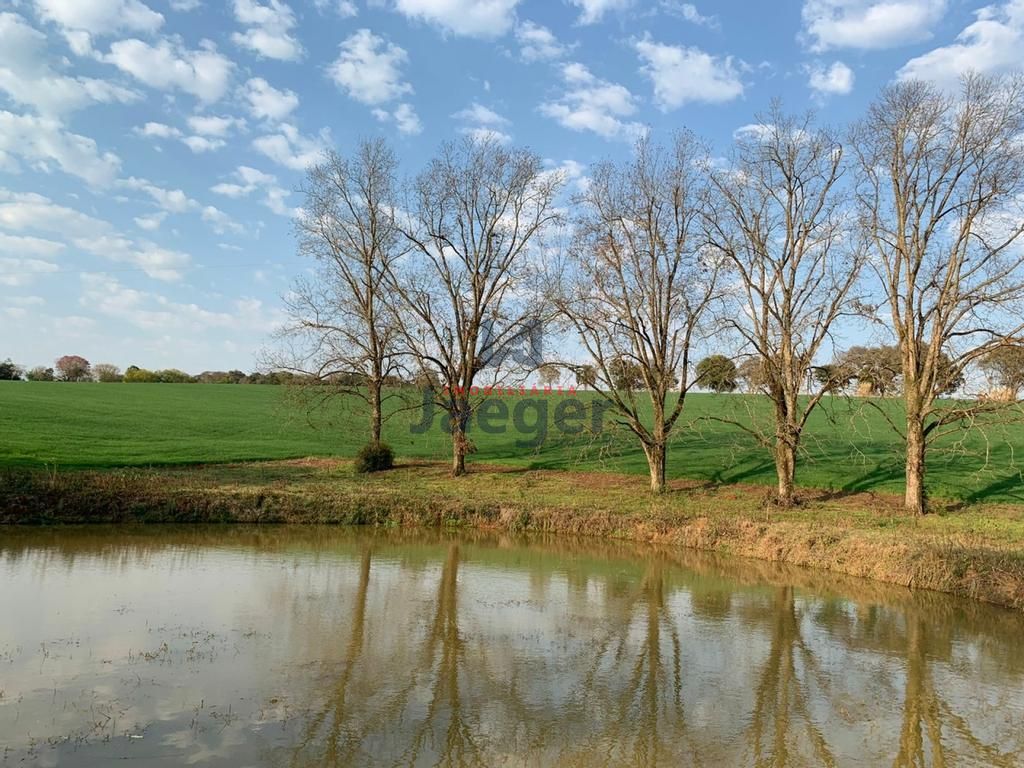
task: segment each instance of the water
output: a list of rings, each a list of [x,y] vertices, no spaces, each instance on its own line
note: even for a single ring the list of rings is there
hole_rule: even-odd
[[[533,539],[307,528],[158,528],[0,529],[0,766],[100,766],[122,758],[134,765],[271,766],[372,765],[866,765],[1024,765],[1024,616],[980,604],[807,571],[686,552],[570,539]]]

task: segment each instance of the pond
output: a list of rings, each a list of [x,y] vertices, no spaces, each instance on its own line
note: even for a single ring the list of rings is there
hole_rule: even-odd
[[[152,766],[486,765],[561,766],[675,765],[947,765],[1012,766],[1024,763],[1024,615],[958,599],[768,564],[686,551],[582,540],[302,527],[0,528],[0,766],[101,766],[117,758]]]

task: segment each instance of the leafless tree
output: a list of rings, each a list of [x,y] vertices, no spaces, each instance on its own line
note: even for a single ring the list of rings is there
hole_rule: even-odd
[[[603,163],[593,169],[591,184],[581,196],[571,255],[573,270],[559,304],[593,361],[594,389],[610,405],[619,422],[639,439],[649,465],[651,490],[659,493],[665,488],[668,439],[682,412],[687,392],[694,383],[690,378],[691,348],[701,320],[717,293],[722,261],[701,252],[701,229],[709,195],[702,168],[707,156],[705,148],[689,133],[679,133],[669,147],[661,147],[644,138],[637,143],[633,157],[621,164]]]
[[[544,170],[540,158],[529,150],[506,147],[492,138],[468,138],[445,145],[415,182],[402,222],[402,232],[411,249],[398,268],[389,270],[391,290],[400,300],[394,306],[404,354],[411,356],[417,369],[437,377],[440,384],[433,401],[445,412],[452,437],[453,475],[465,474],[465,457],[473,447],[466,432],[472,413],[485,399],[471,396],[475,389],[505,385],[540,364],[542,360],[511,354],[518,345],[520,353],[551,311],[545,271],[544,234],[560,217],[555,201],[562,183],[560,174]]]
[[[317,385],[317,395],[341,391],[365,401],[370,410],[370,439],[379,444],[383,423],[387,417],[386,401],[399,395],[388,391],[385,384],[398,372],[394,319],[386,307],[391,300],[385,280],[388,268],[401,254],[404,243],[395,224],[397,158],[382,139],[362,141],[349,159],[329,152],[320,164],[309,168],[303,189],[305,196],[303,211],[295,223],[299,253],[317,262],[315,276],[298,279],[292,291],[283,298],[289,319],[278,336],[282,346],[271,361],[274,367],[312,376]]]
[[[807,379],[836,322],[851,306],[860,263],[856,248],[850,247],[846,197],[842,189],[843,149],[830,131],[817,126],[810,115],[800,118],[788,117],[776,103],[755,127],[738,135],[729,167],[712,174],[717,197],[708,228],[712,247],[727,259],[737,276],[725,302],[724,320],[759,363],[759,387],[772,402],[773,430],[738,423],[774,453],[777,477],[777,501],[787,506],[794,502],[796,465],[803,431],[809,417],[830,387],[827,382],[816,392],[801,398]]]
[[[1024,77],[993,79],[969,75],[958,93],[949,94],[921,82],[899,83],[886,89],[852,133],[860,169],[858,196],[861,221],[871,248],[871,264],[878,278],[881,299],[872,317],[892,330],[901,355],[905,424],[890,423],[906,440],[905,507],[918,515],[926,512],[925,479],[926,451],[938,438],[972,424],[1001,404],[939,401],[943,380],[962,375],[965,370],[997,348],[1017,343],[1024,328],[1024,134]]]

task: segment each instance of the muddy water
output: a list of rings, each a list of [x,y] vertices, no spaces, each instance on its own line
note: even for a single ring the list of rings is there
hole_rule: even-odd
[[[1024,616],[971,602],[764,564],[675,551],[564,539],[538,540],[304,528],[158,528],[0,529],[0,766],[100,766],[122,758],[134,765],[273,766],[368,765],[980,765],[1024,765]]]

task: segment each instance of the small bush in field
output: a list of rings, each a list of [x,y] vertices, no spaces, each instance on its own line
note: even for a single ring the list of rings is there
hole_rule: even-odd
[[[370,443],[363,447],[356,456],[355,469],[356,473],[366,473],[387,470],[394,467],[394,453],[390,446],[385,443]]]

